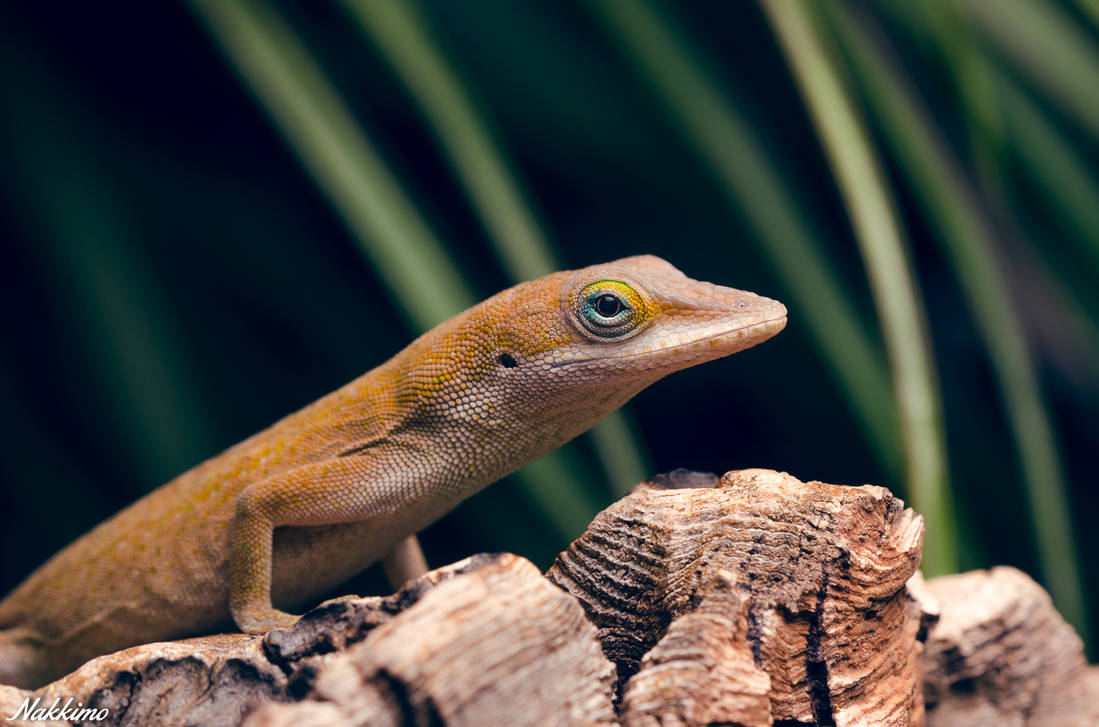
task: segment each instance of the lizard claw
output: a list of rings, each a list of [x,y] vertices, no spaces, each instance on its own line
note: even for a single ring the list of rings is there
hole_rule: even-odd
[[[289,629],[296,624],[301,616],[292,614],[271,608],[260,612],[250,612],[234,614],[234,620],[242,632],[252,634],[261,634],[276,628]]]

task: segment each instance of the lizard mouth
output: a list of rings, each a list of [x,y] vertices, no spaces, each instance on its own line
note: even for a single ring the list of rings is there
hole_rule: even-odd
[[[627,360],[669,353],[674,351],[695,348],[711,347],[720,341],[732,338],[740,338],[750,342],[742,347],[720,354],[720,356],[728,355],[763,342],[779,332],[785,327],[787,316],[783,315],[766,320],[730,329],[720,331],[704,336],[659,347],[646,348],[638,351],[630,351],[597,355],[571,355],[568,359],[553,363],[550,368],[557,369],[596,360]]]

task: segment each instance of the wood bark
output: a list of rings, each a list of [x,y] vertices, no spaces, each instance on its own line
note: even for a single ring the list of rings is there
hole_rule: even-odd
[[[767,470],[730,472],[717,482],[684,472],[653,479],[601,513],[550,569],[547,577],[578,597],[599,632],[606,654],[618,665],[624,724],[689,724],[920,725],[923,715],[919,686],[921,613],[904,588],[919,563],[923,521],[883,488],[802,483],[791,476]],[[667,667],[667,654],[685,647],[696,653],[674,670]],[[720,676],[715,680],[697,677],[702,670]],[[728,712],[713,720],[717,703]]]
[[[58,699],[61,706],[68,700],[96,709],[106,708],[109,716],[104,720],[79,722],[88,725],[208,725],[212,727],[238,725],[254,704],[273,699],[286,699],[286,675],[264,656],[260,637],[237,633],[142,645],[93,659],[72,673],[34,692],[0,686],[0,724],[33,726],[71,724],[57,721],[6,720],[17,712],[25,699],[40,699],[41,707],[48,707]]]
[[[989,570],[935,578],[927,582],[928,591],[939,603],[941,614],[928,639],[925,661],[924,691],[929,710],[929,727],[1074,727],[1099,726],[1099,667],[1087,666],[1079,637],[1055,610],[1047,593],[1025,574],[1013,568],[999,567]]]
[[[748,632],[749,600],[739,588],[735,574],[722,569],[699,589],[704,593],[696,609],[674,619],[658,642],[643,656],[639,671],[628,681],[622,701],[622,723],[628,727],[653,727],[679,725],[744,724],[770,724],[770,676],[756,664]]]
[[[0,685],[0,720],[6,720],[28,698],[74,700],[110,710],[109,725],[623,725],[628,727],[893,725],[1047,727],[1099,725],[1099,668],[1086,666],[1079,640],[1055,611],[1043,589],[1010,567],[922,581],[916,569],[922,538],[922,520],[882,488],[805,483],[770,470],[744,470],[723,477],[679,471],[654,478],[599,515],[544,576],[522,558],[508,554],[475,556],[416,578],[392,596],[336,599],[307,613],[294,628],[259,637],[231,634],[140,646],[93,660],[68,676],[34,693]]]
[[[308,699],[293,705],[265,705],[244,722],[250,727],[265,725],[284,727],[440,725],[506,725],[538,727],[545,725],[616,725],[611,698],[615,671],[603,655],[594,630],[576,601],[546,581],[531,562],[506,553],[461,577],[435,587],[410,609],[372,631],[363,642],[327,661]]]

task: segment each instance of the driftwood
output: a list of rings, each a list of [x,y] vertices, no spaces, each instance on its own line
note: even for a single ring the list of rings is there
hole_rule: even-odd
[[[472,571],[465,577],[437,586],[406,612],[374,630],[363,642],[329,660],[317,678],[309,699],[293,705],[268,705],[250,716],[245,725],[299,726],[358,725],[364,726],[437,725],[612,725],[616,722],[610,697],[615,670],[602,654],[594,629],[575,600],[549,584],[529,561],[506,553]]]
[[[550,569],[548,577],[577,596],[598,628],[607,654],[617,665],[624,684],[622,717],[626,724],[707,724],[712,722],[767,726],[777,721],[822,725],[859,724],[900,725],[921,724],[919,612],[907,599],[904,585],[917,569],[922,545],[922,520],[881,487],[855,488],[809,483],[767,469],[731,472],[712,488],[697,488],[698,476],[657,478],[601,513]],[[693,651],[676,669],[668,668],[667,655]],[[716,683],[698,674],[710,670],[722,676]],[[706,615],[718,611],[725,623]]]
[[[973,727],[983,725],[1010,727],[1099,727],[1099,667],[1089,667],[1083,657],[1081,640],[1056,611],[1045,591],[1025,574],[1013,568],[1000,567],[928,580],[928,591],[941,605],[941,617],[928,638],[925,660],[924,693],[929,708],[928,723],[931,727]]]
[[[94,660],[36,693],[0,686],[0,721],[34,698],[44,710],[58,700],[109,711],[106,720],[83,724],[308,725],[745,725],[929,725],[933,727],[1099,725],[1099,668],[1086,666],[1078,638],[1055,612],[1043,590],[1019,571],[1003,568],[922,582],[917,571],[922,536],[922,520],[882,488],[803,483],[771,470],[748,470],[718,477],[681,471],[655,478],[600,514],[544,576],[518,555],[480,555],[429,573],[387,597],[337,599],[312,610],[292,628],[257,637],[235,634],[140,646]]]
[[[143,725],[171,724],[176,717],[182,719],[174,724],[238,725],[250,704],[285,694],[286,678],[261,652],[261,637],[241,634],[227,634],[174,642],[147,644],[93,659],[72,673],[34,692],[0,686],[0,720],[5,720],[18,713],[29,698],[28,708],[47,710],[53,706],[55,715],[68,704],[70,714],[79,709],[108,710],[104,721],[76,720],[78,724],[110,724]],[[69,725],[69,720],[0,721],[3,725]]]

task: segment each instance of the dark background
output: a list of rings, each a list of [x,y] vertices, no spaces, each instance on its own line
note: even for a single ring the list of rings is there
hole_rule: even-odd
[[[66,543],[152,488],[387,359],[417,334],[341,220],[190,8],[169,3],[6,3],[0,6],[0,62],[4,77],[0,135],[0,235],[4,245],[0,487],[0,592],[5,592]],[[579,4],[493,1],[424,3],[432,30],[473,91],[566,268],[644,252],[663,256],[691,276],[788,300],[784,283],[746,240],[751,233],[640,78]],[[879,463],[810,340],[797,308],[786,331],[760,348],[674,375],[638,396],[628,409],[652,470],[769,467],[812,481],[883,484],[904,496],[899,466]],[[1011,563],[1040,578],[1013,440],[985,349],[928,222],[887,158],[925,302],[942,389],[964,569]],[[1099,382],[1094,356],[1057,302],[1066,297],[1094,321],[1094,270],[1078,263],[1065,237],[1076,234],[1034,195],[1041,182],[1018,174],[1004,203],[1023,216],[1027,226],[997,249],[1027,331],[1068,483],[1090,601],[1099,604],[1094,460],[1099,441]],[[879,346],[878,321],[841,198],[786,64],[760,11],[751,3],[691,2],[675,12],[714,75],[765,141],[767,158],[791,186],[820,246]],[[337,7],[316,3],[282,7],[471,284],[483,298],[510,284],[423,118],[383,60]],[[509,481],[488,489],[424,534],[426,554],[435,566],[477,551],[514,551],[546,568],[568,541]],[[889,36],[960,157],[968,160],[949,72],[899,31]],[[1086,134],[1046,105],[1077,152],[1094,168],[1096,145]],[[569,455],[597,474],[592,445],[582,439]],[[604,505],[614,497],[608,485],[594,494]],[[356,585],[359,590],[383,589],[377,578]],[[1036,257],[1054,273],[1035,274]]]

